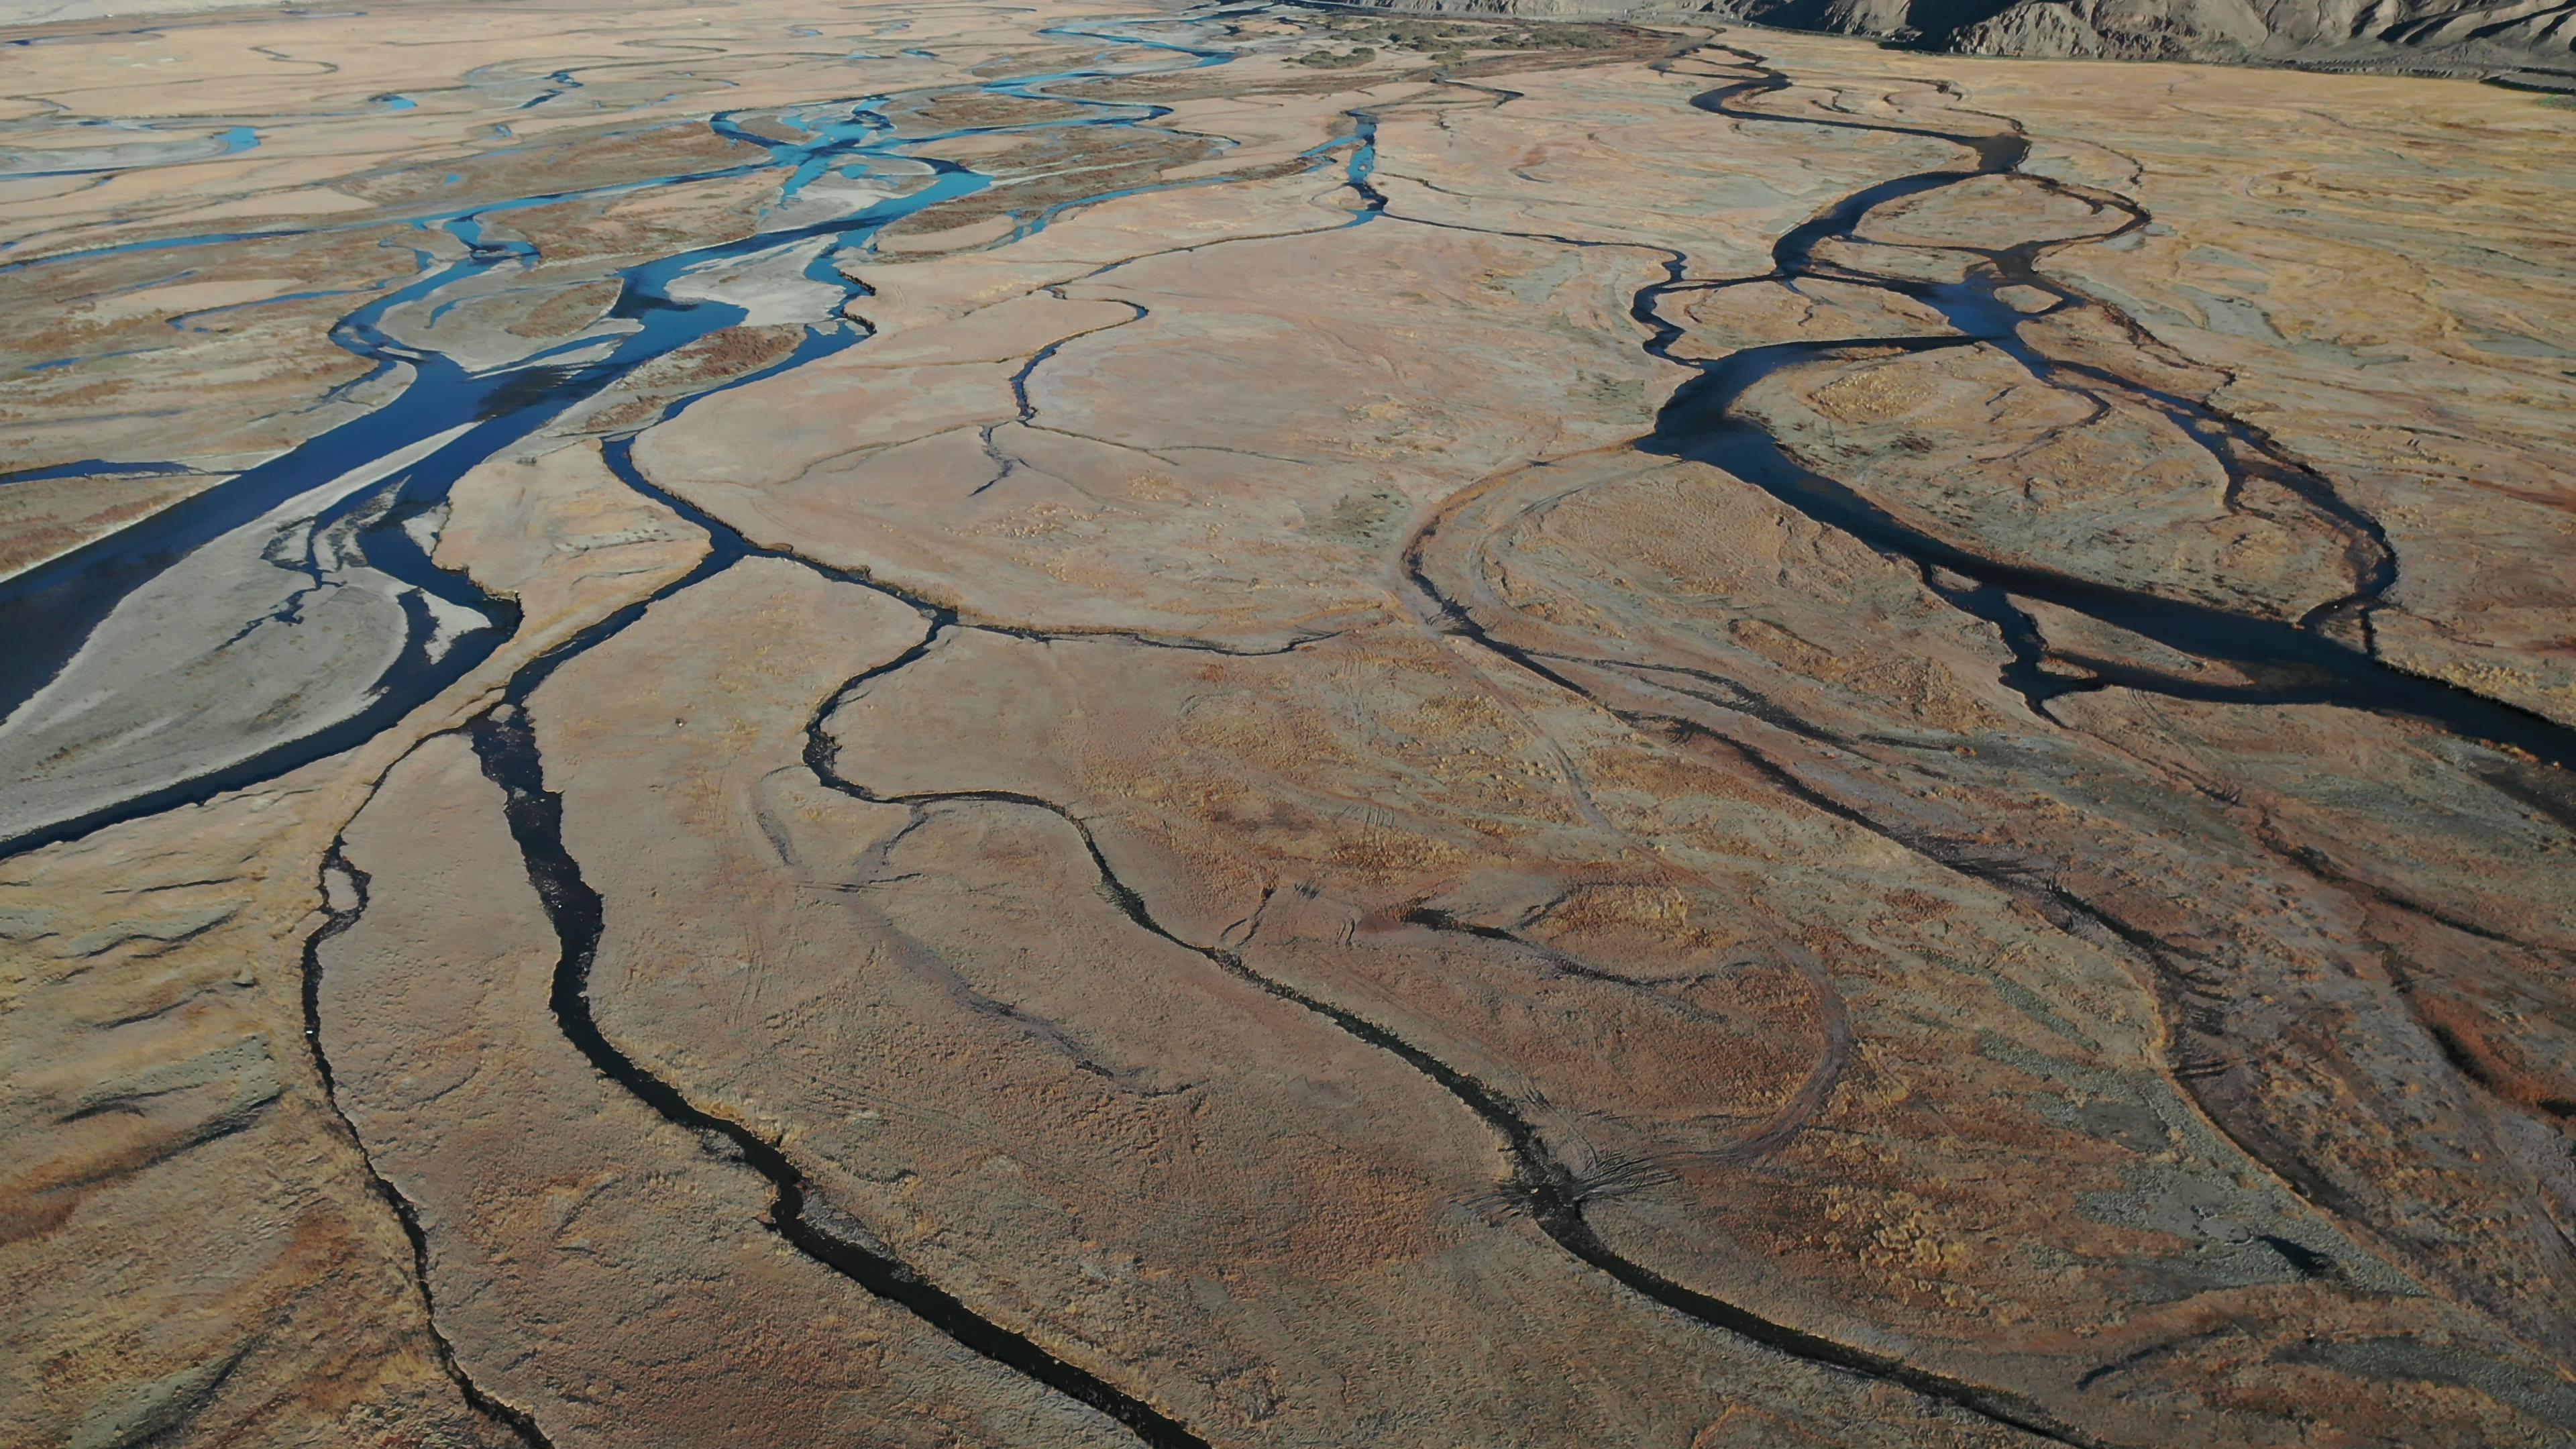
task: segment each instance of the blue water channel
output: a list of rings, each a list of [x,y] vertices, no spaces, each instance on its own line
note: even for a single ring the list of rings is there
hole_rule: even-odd
[[[255,781],[353,746],[403,717],[487,658],[518,624],[515,606],[434,565],[404,523],[439,506],[456,478],[648,363],[743,321],[743,309],[722,302],[677,300],[669,289],[683,274],[820,237],[832,240],[803,273],[853,299],[867,291],[836,268],[835,254],[864,246],[887,225],[994,184],[971,167],[912,152],[955,136],[1079,126],[1150,127],[1169,107],[1049,94],[1046,87],[1150,70],[1222,65],[1232,52],[1128,34],[1104,22],[1037,33],[1168,54],[1175,64],[1076,69],[982,84],[981,92],[1078,104],[1085,116],[901,137],[883,111],[893,94],[757,114],[765,135],[749,113],[718,114],[709,123],[719,135],[764,148],[760,161],[580,191],[543,193],[417,218],[423,268],[410,282],[376,295],[335,324],[332,341],[374,365],[341,396],[407,372],[396,399],[142,522],[0,584],[0,630],[13,644],[0,658],[0,718],[15,710],[57,673],[100,622],[132,591],[197,548],[363,466],[462,427],[466,430],[390,479],[316,511],[314,531],[360,516],[359,544],[368,564],[485,621],[459,638],[439,641],[426,605],[412,598],[413,639],[362,712],[255,757],[118,805],[111,818],[126,818]],[[910,190],[833,219],[780,227],[627,268],[611,315],[634,329],[612,340],[592,337],[483,373],[387,334],[382,323],[393,311],[485,274],[532,268],[540,258],[532,244],[499,234],[494,223],[518,210],[758,172],[780,172],[782,206],[825,175],[919,183]],[[835,309],[782,364],[695,395],[703,396],[860,344],[867,334]],[[204,246],[281,233],[253,232],[156,239],[17,263],[0,270],[47,266],[72,258]],[[1367,221],[1378,205],[1365,180],[1374,155],[1364,132],[1306,153],[1320,167],[1347,151],[1347,175],[1369,204],[1354,221]],[[1048,208],[1014,234],[1035,232],[1072,207],[1165,187],[1128,188]],[[99,472],[156,472],[172,465],[146,460],[85,465]],[[83,833],[107,820],[94,816],[45,828],[48,839]],[[1217,184],[1222,176],[1170,186]]]
[[[256,149],[262,142],[259,132],[249,125],[230,125],[208,136],[177,140],[155,140],[114,148],[108,159],[54,167],[34,166],[26,170],[0,164],[0,175],[12,179],[28,179],[111,175],[116,173],[215,160]],[[171,127],[118,120],[85,120],[79,125],[159,137],[167,134]],[[21,161],[41,162],[45,151],[16,153]]]

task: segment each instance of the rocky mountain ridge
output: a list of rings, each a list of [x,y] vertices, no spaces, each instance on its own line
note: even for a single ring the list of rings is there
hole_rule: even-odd
[[[2389,71],[2485,78],[2538,89],[2576,91],[2576,0],[2142,0],[1356,0],[1369,8],[1558,19],[1721,18],[1787,29],[1878,38],[1931,50],[1983,55],[2287,64],[2309,69]]]

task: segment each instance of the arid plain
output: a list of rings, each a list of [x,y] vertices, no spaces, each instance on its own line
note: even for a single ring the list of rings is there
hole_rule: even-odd
[[[1096,3],[425,4],[66,21],[0,32],[0,1111],[0,1441],[10,1445],[1977,1446],[2541,1446],[2576,1441],[2576,323],[2576,109],[2469,82],[1932,55],[1771,31]]]

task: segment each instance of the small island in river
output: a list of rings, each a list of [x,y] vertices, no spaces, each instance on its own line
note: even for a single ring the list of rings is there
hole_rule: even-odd
[[[2374,65],[2429,35],[2449,68],[2515,45],[2507,80],[1955,53],[1665,11],[1576,20],[1275,3],[395,0],[363,9],[0,3],[0,1298],[0,1445],[1074,1449],[2563,1446],[2576,1441],[2576,216],[2576,132],[2558,11],[2411,21],[2313,54],[2254,39],[2223,55]],[[2027,3],[1947,38],[1972,51],[2072,24]],[[2092,54],[2221,54],[2149,44],[2088,9]]]

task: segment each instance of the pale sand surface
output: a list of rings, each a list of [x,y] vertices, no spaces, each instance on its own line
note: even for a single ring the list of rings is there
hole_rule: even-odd
[[[7,1444],[1974,1445],[2560,1445],[2576,1430],[2576,873],[2573,445],[2576,111],[2461,83],[1934,57],[1802,36],[1341,17],[753,0],[729,8],[411,5],[342,17],[252,11],[148,30],[64,17],[3,52],[0,475],[0,556],[24,588],[271,477],[300,481],[125,593],[0,729],[0,1060],[0,1424]],[[440,378],[480,400],[423,422]]]

